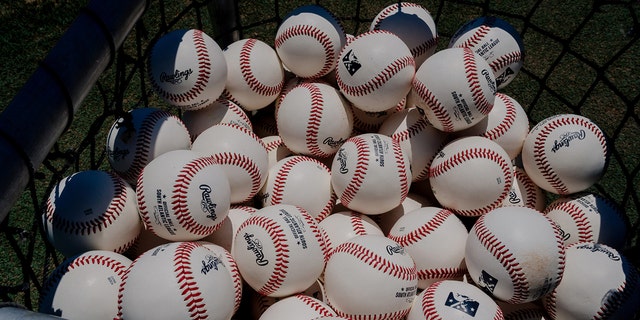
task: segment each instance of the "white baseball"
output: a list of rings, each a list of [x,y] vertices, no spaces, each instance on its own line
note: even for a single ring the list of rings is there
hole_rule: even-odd
[[[465,253],[465,261],[470,275],[474,282],[498,299],[511,303],[522,303],[534,301],[551,292],[558,284],[563,275],[565,260],[565,248],[557,226],[540,212],[530,208],[522,207],[502,207],[493,210],[481,216],[474,224],[467,239]]]
[[[501,320],[505,319],[502,311],[495,301],[488,295],[480,289],[472,284],[461,281],[451,280],[442,280],[432,284],[417,296],[406,319],[408,320],[431,319],[457,319],[462,320],[466,319],[473,320],[471,319]]]
[[[597,182],[603,174],[606,166],[607,150],[607,141],[601,129],[592,121],[584,116],[573,114],[557,114],[541,121],[531,129],[525,140],[522,151],[522,161],[524,169],[532,180],[541,188],[552,193],[563,195],[584,191]]]
[[[406,198],[411,181],[411,173],[409,167],[408,157],[403,153],[398,142],[385,135],[370,133],[351,137],[341,146],[333,160],[331,167],[331,180],[333,188],[341,204],[347,208],[365,214],[380,214],[390,210],[401,204]]]
[[[377,235],[361,235],[353,238],[337,246],[332,252],[327,262],[324,275],[326,298],[328,303],[340,316],[352,319],[400,319],[408,313],[417,290],[417,275],[415,263],[409,254],[397,243],[383,236]]]
[[[408,155],[411,166],[412,178],[412,182],[428,179],[428,170],[433,159],[441,148],[445,145],[447,134],[430,125],[417,108],[410,108],[395,113],[388,117],[382,124],[377,133],[384,134],[399,142],[404,153]]]
[[[213,125],[221,123],[227,123],[239,125],[246,128],[248,130],[253,130],[252,124],[246,112],[239,106],[231,100],[223,98],[219,98],[207,106],[201,109],[184,111],[182,115],[182,120],[184,123],[190,134],[192,141],[196,139],[199,134]]]
[[[284,84],[284,72],[279,58],[275,50],[266,43],[260,40],[252,38],[241,39],[230,44],[223,51],[227,65],[228,74],[225,88],[229,95],[241,105],[246,111],[252,111],[264,108],[274,101],[280,93]]]
[[[202,132],[193,143],[192,150],[214,158],[215,162],[221,165],[228,177],[231,189],[231,204],[238,204],[251,200],[258,192],[266,180],[268,169],[268,153],[262,140],[253,132],[237,125],[221,123],[213,126]]]
[[[531,208],[541,212],[545,210],[546,204],[546,196],[542,189],[537,186],[529,177],[523,169],[517,166],[513,166],[514,178],[513,184],[508,196],[503,202],[501,206],[522,206]]]
[[[324,267],[328,251],[326,236],[318,226],[316,220],[303,209],[292,205],[281,204],[265,207],[252,214],[239,228],[234,241],[233,253],[243,278],[249,286],[262,295],[277,297],[282,297],[303,291],[314,283],[320,276]]]
[[[487,116],[493,107],[497,88],[494,75],[485,59],[478,55],[468,48],[447,48],[437,52],[424,62],[416,72],[412,87],[413,101],[424,113],[426,117],[433,126],[445,132],[454,132],[468,128],[478,123]]]
[[[319,222],[319,226],[324,230],[327,236],[329,245],[331,251],[341,244],[357,236],[369,234],[384,236],[384,234],[380,228],[372,218],[366,215],[352,211],[339,211],[331,214]]]
[[[398,219],[389,232],[387,237],[402,245],[416,263],[418,279],[418,289],[425,289],[436,281],[453,279],[459,280],[467,270],[464,264],[465,248],[468,231],[460,219],[452,212],[446,209],[434,207],[424,207],[409,212]]]
[[[235,288],[231,273],[221,258],[201,244],[196,242],[171,242],[151,249],[145,252],[132,263],[121,285],[118,299],[119,319],[215,319],[226,320],[231,319],[234,311],[235,301]]]
[[[201,30],[193,29],[183,29],[170,32],[164,35],[153,45],[149,58],[149,77],[154,91],[166,102],[174,106],[187,110],[203,108],[219,97],[224,89],[227,77],[227,65],[221,48],[211,37]]]
[[[519,103],[511,97],[499,92],[496,95],[494,105],[492,109],[486,117],[478,123],[471,127],[456,133],[461,136],[478,135],[488,138],[497,143],[505,149],[511,159],[515,159],[521,152],[524,141],[529,131],[529,120],[525,111]]]
[[[336,312],[331,309],[325,302],[305,294],[295,294],[276,302],[267,308],[262,314],[259,319],[262,320],[310,320],[324,316],[337,316]]]
[[[582,192],[558,198],[546,207],[543,212],[546,216],[556,223],[560,229],[566,246],[579,242],[594,242],[607,245],[617,250],[621,250],[625,245],[628,233],[627,220],[622,211],[612,202],[600,195],[593,193]]]
[[[293,73],[302,78],[319,78],[328,74],[335,68],[336,60],[346,41],[345,32],[336,17],[331,13],[319,5],[305,5],[292,10],[283,20],[277,30],[275,40],[275,48],[284,66]]]
[[[207,237],[202,238],[203,241],[207,241],[213,243],[222,247],[228,251],[233,252],[234,237],[241,224],[252,214],[259,209],[244,205],[232,205],[229,210],[227,216],[222,222],[220,227]]]
[[[291,150],[287,148],[282,139],[279,135],[270,135],[261,138],[266,148],[268,155],[269,169],[273,167],[277,162],[287,157],[294,155],[294,154]]]
[[[416,62],[416,67],[418,67],[429,57],[435,52],[438,41],[438,37],[435,22],[430,12],[424,7],[418,4],[409,2],[398,2],[387,6],[375,16],[370,26],[369,30],[385,30],[393,33],[400,37],[409,48]]]
[[[486,138],[477,136],[471,136],[457,139],[445,145],[432,162],[429,171],[429,180],[435,197],[441,205],[463,216],[478,216],[500,206],[509,193],[513,183],[513,171],[510,158],[504,149],[494,142]]]
[[[216,244],[205,241],[198,241],[198,243],[211,251],[214,257],[220,261],[225,266],[231,277],[233,281],[234,287],[234,314],[239,310],[242,300],[243,292],[243,281],[239,270],[237,264],[229,251],[221,246]]]
[[[387,110],[397,105],[409,92],[411,88],[411,82],[416,71],[414,59],[408,47],[399,37],[388,31],[374,30],[359,35],[351,42],[344,47],[339,56],[336,78],[339,89],[348,100],[352,102],[354,106],[370,112],[378,112]]]
[[[74,173],[58,181],[51,191],[47,198],[45,212],[42,216],[43,228],[49,242],[61,253],[67,258],[90,250],[103,250],[121,253],[125,251],[134,243],[142,228],[142,222],[138,214],[135,191],[127,182],[114,173],[100,170],[86,170]]]
[[[124,276],[132,261],[124,256],[111,251],[91,250],[64,260],[47,278],[42,288],[38,312],[55,315],[69,319],[114,319],[118,312],[118,296],[119,288]]]
[[[623,255],[617,250],[606,245],[589,242],[583,242],[570,245],[566,251],[566,260],[564,276],[557,287],[542,300],[545,309],[552,319],[562,320],[575,319],[633,319],[640,309],[640,290],[639,275],[636,267]]]
[[[523,40],[517,30],[505,20],[492,16],[482,16],[469,21],[457,30],[450,40],[449,47],[464,47],[469,48],[487,60],[495,75],[498,89],[502,89],[508,85],[516,76],[519,72],[524,62],[525,53]]]
[[[166,111],[151,107],[132,109],[113,123],[107,135],[106,148],[107,158],[112,169],[131,184],[135,184],[142,169],[154,158],[166,152],[174,150],[183,150],[191,148],[191,140],[189,130],[181,119]]]
[[[279,204],[287,204],[301,207],[305,210],[319,222],[330,214],[335,203],[336,197],[331,186],[331,173],[329,168],[321,162],[311,157],[299,155],[295,155],[283,159],[279,161],[269,170],[267,179],[262,189],[258,192],[258,196],[262,203],[263,207]]]
[[[145,167],[138,181],[136,189],[139,211],[146,228],[162,238],[174,241],[190,241],[200,239],[209,235],[219,228],[222,222],[227,215],[230,207],[230,186],[225,174],[221,167],[210,157],[206,157],[189,150],[176,150],[164,154],[156,158]]]
[[[278,133],[282,139],[287,148],[296,153],[322,158],[326,158],[334,155],[343,142],[351,136],[353,129],[353,115],[349,102],[341,96],[338,90],[326,84],[318,82],[306,82],[298,85],[290,90],[283,98],[275,114]]]

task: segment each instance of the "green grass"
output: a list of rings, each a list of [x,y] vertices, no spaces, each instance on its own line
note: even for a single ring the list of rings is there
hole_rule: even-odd
[[[526,53],[524,69],[504,91],[521,103],[534,123],[554,114],[579,112],[595,121],[612,140],[610,147],[614,151],[606,174],[592,191],[605,194],[620,204],[634,225],[632,245],[636,245],[638,215],[639,181],[640,154],[637,149],[640,132],[638,100],[640,93],[640,64],[636,63],[640,52],[637,35],[629,32],[633,26],[633,18],[640,14],[639,5],[634,1],[622,1],[622,5],[605,4],[591,11],[591,2],[577,0],[563,1],[490,1],[488,7],[483,7],[485,1],[446,2],[441,9],[438,0],[419,2],[438,16],[437,25],[440,38],[439,49],[446,47],[450,36],[464,23],[483,14],[497,15],[513,24],[523,35]],[[35,208],[39,206],[52,182],[73,170],[93,167],[108,168],[101,154],[106,132],[114,118],[114,101],[110,91],[115,81],[115,74],[111,69],[99,80],[99,87],[104,88],[109,100],[105,103],[98,88],[93,89],[75,116],[72,127],[59,138],[58,149],[65,156],[48,161],[55,174],[42,166],[32,194],[29,189],[12,209],[8,227],[27,230],[26,238],[15,236],[20,252],[33,253],[32,267],[41,279],[53,267],[38,233]],[[0,62],[5,74],[0,80],[0,111],[8,104],[87,2],[79,0],[19,0],[0,2]],[[244,37],[253,37],[272,43],[279,18],[298,5],[309,3],[305,1],[288,1],[280,4],[277,13],[273,1],[245,1],[239,3]],[[319,1],[343,20],[346,32],[356,34],[368,29],[368,23],[379,10],[394,1],[363,1],[357,17],[355,1]],[[206,7],[188,12],[185,16],[177,16],[190,1],[172,0],[166,3],[166,20],[169,29],[200,27],[215,36],[215,22],[208,15]],[[2,275],[1,286],[20,284],[23,280],[22,266],[9,241],[10,233],[4,232],[0,237]],[[140,82],[146,80],[143,75],[134,74],[123,95],[121,109],[126,110],[140,106],[146,93],[140,91]],[[146,32],[141,39],[145,48],[162,29],[157,1],[151,1],[151,5],[143,20]],[[29,301],[28,288],[23,293],[7,295],[13,300],[31,307],[37,301]],[[133,57],[137,54],[133,36],[124,45],[124,52]],[[151,95],[148,104],[177,112]],[[617,53],[630,43],[634,44],[622,54]],[[638,265],[638,257],[632,256]]]

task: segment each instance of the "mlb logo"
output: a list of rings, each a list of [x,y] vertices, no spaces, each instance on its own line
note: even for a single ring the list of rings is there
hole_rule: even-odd
[[[493,293],[497,284],[498,280],[490,275],[486,271],[482,270],[480,277],[479,276],[478,286],[485,289],[486,290],[491,293]]]
[[[458,293],[450,292],[446,301],[444,305],[450,307],[465,313],[474,318],[476,314],[479,307],[479,302],[472,299],[467,296]]]
[[[361,67],[361,65],[358,60],[358,59],[353,52],[353,50],[349,50],[346,54],[342,59],[344,65],[346,69],[352,77]]]

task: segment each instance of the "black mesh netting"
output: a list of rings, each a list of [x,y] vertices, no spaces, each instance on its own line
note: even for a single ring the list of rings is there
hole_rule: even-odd
[[[445,47],[451,35],[467,21],[483,15],[497,16],[511,23],[522,34],[526,52],[524,67],[512,83],[503,90],[526,109],[532,124],[556,113],[577,113],[592,119],[608,136],[611,153],[609,165],[604,177],[590,190],[613,200],[627,214],[631,228],[626,253],[638,266],[637,238],[640,195],[636,186],[639,182],[640,154],[637,150],[640,125],[638,102],[640,98],[640,66],[637,59],[640,54],[640,24],[638,20],[640,5],[639,1],[555,1],[549,0],[487,1],[418,1],[431,12],[436,22],[440,39],[439,48]],[[18,302],[30,309],[37,308],[38,295],[44,279],[62,259],[43,238],[40,219],[43,204],[52,186],[63,177],[75,171],[108,167],[104,147],[106,133],[116,117],[133,108],[144,106],[159,106],[173,112],[179,112],[162,103],[153,93],[146,77],[146,61],[151,43],[167,31],[182,28],[199,28],[213,36],[223,47],[235,38],[253,37],[272,44],[278,24],[287,12],[305,3],[301,1],[236,1],[225,9],[205,0],[181,1],[153,0],[121,48],[115,48],[117,55],[75,115],[73,122],[60,138],[41,166],[35,170],[25,191],[2,224],[2,279],[0,285],[0,300]],[[373,16],[392,1],[316,1],[339,17],[348,33],[357,34],[368,29]]]

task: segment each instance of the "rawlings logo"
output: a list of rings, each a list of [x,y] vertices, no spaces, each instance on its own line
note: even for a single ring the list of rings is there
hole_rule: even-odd
[[[338,150],[336,159],[340,164],[339,172],[342,174],[344,174],[348,173],[347,163],[347,159],[345,151],[342,148]]]
[[[601,252],[608,256],[608,258],[612,260],[613,261],[618,261],[621,259],[620,256],[615,253],[611,251],[606,247],[598,243],[587,243],[585,244],[579,245],[575,248],[580,249],[586,249],[591,251],[592,252]]]
[[[193,73],[193,69],[187,69],[183,71],[176,69],[173,73],[169,74],[162,72],[160,75],[160,82],[165,82],[173,84],[178,84],[182,83],[183,80],[187,80],[189,76]]]
[[[202,264],[201,273],[205,275],[212,270],[219,270],[218,267],[219,264],[222,264],[222,260],[218,257],[211,255],[206,255],[204,260],[201,261]]]
[[[212,220],[216,220],[217,216],[215,212],[217,205],[212,201],[211,197],[211,193],[212,191],[210,186],[203,184],[199,186],[199,189],[202,190],[202,194],[201,207],[204,212],[207,213],[206,217],[212,219]]]
[[[404,255],[405,253],[405,252],[404,248],[400,245],[393,246],[391,245],[387,245],[386,250],[389,255],[398,254]]]
[[[574,132],[566,132],[561,135],[559,139],[554,141],[554,144],[551,150],[553,153],[557,152],[560,148],[565,147],[569,147],[571,141],[572,141],[576,139],[581,140],[585,139],[586,135],[585,131],[581,129],[581,130]]]
[[[558,226],[559,235],[565,242],[569,240],[571,236],[570,233],[569,233],[565,231],[561,228]]]
[[[256,264],[260,266],[264,266],[268,264],[270,262],[264,258],[263,248],[261,242],[257,239],[253,239],[254,235],[253,234],[245,233],[243,237],[247,243],[247,250],[251,251],[255,254],[256,258]]]
[[[358,59],[353,52],[353,50],[349,50],[346,54],[342,59],[344,65],[348,73],[352,76],[361,68],[361,64],[359,63]]]
[[[483,69],[481,72],[484,76],[491,91],[494,95],[497,91],[496,84],[495,80],[491,78],[491,74],[490,73],[487,69]]]
[[[337,148],[338,147],[346,141],[345,139],[341,138],[337,140],[334,140],[333,137],[328,137],[323,140],[323,144],[327,145],[333,148]]]

